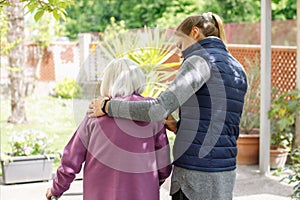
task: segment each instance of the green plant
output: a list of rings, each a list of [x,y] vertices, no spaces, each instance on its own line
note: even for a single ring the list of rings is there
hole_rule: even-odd
[[[12,134],[11,135],[9,139],[10,152],[7,154],[10,156],[20,156],[39,155],[45,155],[50,153],[51,152],[49,149],[49,145],[51,142],[48,138],[46,133],[42,131],[38,130],[31,129],[29,130],[25,130],[21,132],[16,132]]]
[[[168,85],[171,79],[176,73],[175,67],[179,66],[181,62],[177,61],[168,62],[166,61],[175,55],[177,50],[171,41],[171,37],[168,38],[165,29],[162,30],[157,28],[153,29],[145,27],[144,29],[139,31],[135,32],[126,31],[124,34],[120,34],[114,37],[109,39],[99,46],[100,50],[102,56],[109,60],[116,58],[125,57],[129,58],[139,64],[145,73],[147,77],[146,78],[146,88],[143,94],[145,96],[157,97]]]
[[[259,100],[260,94],[259,79],[260,81],[260,69],[258,59],[256,58],[254,63],[251,62],[247,59],[245,59],[246,63],[248,64],[249,70],[247,74],[248,82],[248,87],[247,92],[244,99],[244,104],[243,111],[240,122],[240,127],[243,132],[243,133],[248,134],[252,133],[255,128],[259,128],[260,119],[259,110],[259,104],[257,101]]]
[[[299,115],[300,107],[300,98],[298,90],[296,89],[286,92],[284,92],[278,96],[272,101],[271,108],[268,113],[268,116],[271,121],[271,127],[272,125],[271,134],[271,142],[272,148],[283,148],[288,147],[291,145],[293,134],[295,131],[295,125],[296,115]]]
[[[300,147],[296,148],[291,152],[291,162],[290,169],[292,170],[292,174],[288,176],[289,182],[289,184],[295,184],[293,187],[294,190],[293,195],[292,197],[296,199],[300,199]]]
[[[75,98],[79,97],[81,92],[81,88],[80,87],[76,81],[76,80],[68,78],[65,78],[64,80],[58,83],[57,84],[55,87],[55,91],[59,97],[67,99],[74,98]]]
[[[124,33],[128,31],[127,30],[125,27],[125,21],[122,20],[118,22],[117,23],[114,17],[111,17],[110,20],[110,24],[107,25],[104,32],[103,39],[107,40],[105,41],[112,39],[110,38],[115,38],[116,36]]]

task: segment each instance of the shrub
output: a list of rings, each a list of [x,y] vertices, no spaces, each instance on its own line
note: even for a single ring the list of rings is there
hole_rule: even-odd
[[[300,147],[299,147],[295,149],[294,149],[291,154],[291,160],[292,162],[290,167],[293,171],[293,173],[288,177],[290,185],[291,184],[295,184],[293,188],[294,190],[293,196],[292,197],[296,199],[300,199]]]
[[[58,96],[62,98],[68,99],[72,98],[76,98],[80,96],[81,90],[81,89],[76,80],[68,78],[65,78],[64,80],[56,84],[58,85],[55,86],[55,90]]]
[[[287,92],[284,92],[278,96],[272,101],[271,108],[268,113],[268,116],[271,121],[272,128],[271,137],[271,141],[272,147],[276,149],[279,148],[290,147],[295,130],[296,116],[299,115],[300,107],[300,98],[298,90],[295,89]]]

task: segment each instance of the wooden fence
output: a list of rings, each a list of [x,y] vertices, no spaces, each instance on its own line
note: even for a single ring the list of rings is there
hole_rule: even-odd
[[[288,91],[296,87],[296,47],[276,46],[272,46],[272,59],[271,80],[272,88],[281,91]],[[228,48],[232,55],[244,66],[246,71],[251,67],[255,65],[260,66],[260,46],[256,45],[229,45]],[[263,78],[265,77],[260,77]]]

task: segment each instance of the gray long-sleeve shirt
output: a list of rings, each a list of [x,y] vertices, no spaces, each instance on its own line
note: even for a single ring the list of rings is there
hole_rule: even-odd
[[[166,118],[168,115],[174,111],[184,103],[194,94],[209,80],[210,76],[210,69],[207,63],[203,58],[199,56],[193,55],[185,60],[179,70],[177,75],[173,81],[170,85],[157,99],[153,100],[141,101],[137,102],[133,102],[118,100],[111,100],[108,109],[108,115],[119,118],[125,118],[133,120],[142,121],[159,121]]]

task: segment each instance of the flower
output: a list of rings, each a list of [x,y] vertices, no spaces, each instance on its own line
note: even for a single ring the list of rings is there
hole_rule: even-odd
[[[50,150],[48,149],[49,145],[49,141],[46,133],[42,131],[38,130],[25,130],[23,131],[18,133],[14,132],[10,137],[9,139],[9,143],[11,148],[11,152],[9,154],[12,156],[20,156],[39,155],[44,155],[50,153]]]

